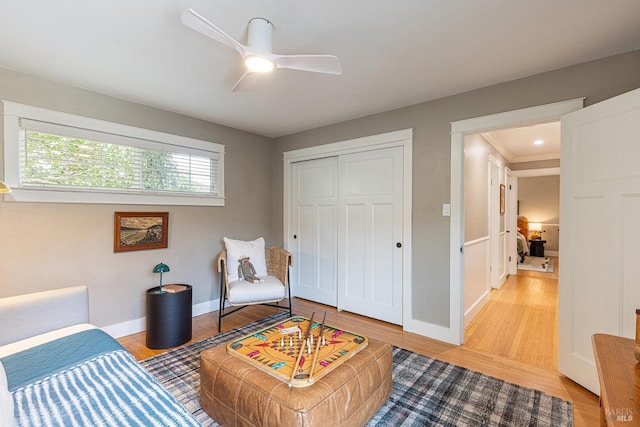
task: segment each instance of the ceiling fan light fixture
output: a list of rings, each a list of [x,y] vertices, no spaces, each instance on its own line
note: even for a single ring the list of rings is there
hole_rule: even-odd
[[[247,45],[241,43],[201,15],[189,8],[184,11],[181,17],[182,23],[193,30],[229,47],[236,51],[241,57],[246,66],[247,70],[233,87],[232,91],[249,89],[258,78],[259,74],[267,73],[276,69],[287,69],[336,75],[342,75],[342,67],[338,58],[334,55],[318,54],[282,54],[274,53],[272,49],[273,34],[274,26],[270,21],[264,18],[257,17],[250,20],[247,29]]]
[[[245,58],[245,64],[249,71],[263,73],[269,72],[273,70],[275,66],[273,62],[266,58],[258,56],[249,56]]]

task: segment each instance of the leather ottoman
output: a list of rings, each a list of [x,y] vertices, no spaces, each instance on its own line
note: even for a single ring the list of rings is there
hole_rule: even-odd
[[[201,374],[200,397],[201,406],[210,417],[223,426],[361,426],[369,420],[389,397],[392,387],[392,350],[389,344],[369,338],[369,345],[350,359],[309,387],[299,388],[293,387],[263,372],[238,358],[228,354],[224,345],[203,351],[200,360]]]

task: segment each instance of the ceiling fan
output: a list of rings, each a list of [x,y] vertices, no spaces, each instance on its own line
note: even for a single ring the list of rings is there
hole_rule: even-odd
[[[248,24],[247,46],[237,41],[221,29],[190,8],[184,11],[181,18],[182,23],[188,27],[232,48],[237,51],[244,60],[247,70],[234,86],[232,91],[251,89],[260,74],[268,72],[276,68],[282,68],[338,75],[342,75],[342,67],[338,57],[331,55],[280,55],[272,52],[272,39],[273,25],[265,18],[252,18]]]

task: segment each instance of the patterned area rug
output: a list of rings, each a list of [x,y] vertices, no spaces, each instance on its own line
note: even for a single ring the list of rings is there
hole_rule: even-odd
[[[542,272],[552,273],[554,271],[554,267],[555,259],[547,257],[542,257],[526,256],[524,262],[518,264],[517,268],[521,270],[535,271]]]
[[[394,347],[393,360],[393,390],[390,398],[370,421],[369,426],[530,426],[573,426],[573,409],[571,403],[536,390],[522,387],[473,371]],[[248,334],[256,329],[268,326],[286,318],[288,313],[282,312],[247,325],[141,361],[141,365],[157,378],[205,426],[218,426],[201,408],[199,402],[199,352]]]

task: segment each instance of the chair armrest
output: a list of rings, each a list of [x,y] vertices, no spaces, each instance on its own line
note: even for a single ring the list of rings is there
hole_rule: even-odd
[[[293,265],[293,257],[291,253],[284,249],[276,247],[268,247],[265,249],[266,253],[266,257],[267,271],[269,275],[277,277],[285,286],[287,282],[288,267]]]
[[[224,250],[220,252],[217,259],[217,268],[219,273],[221,273],[225,267],[223,266],[226,265],[226,251]]]

